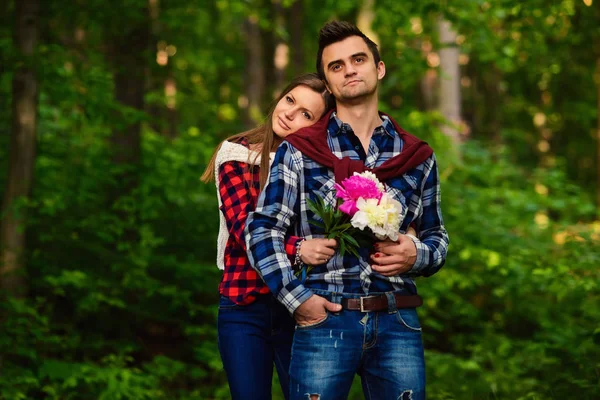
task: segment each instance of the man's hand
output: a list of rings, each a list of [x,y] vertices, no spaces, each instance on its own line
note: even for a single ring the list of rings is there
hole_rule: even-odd
[[[308,265],[318,265],[326,263],[335,254],[335,250],[337,243],[335,239],[317,238],[313,239],[307,239],[300,244],[301,261]]]
[[[297,308],[294,313],[294,318],[299,326],[303,326],[315,324],[325,319],[326,315],[326,311],[335,312],[339,312],[341,309],[341,305],[333,303],[318,295],[313,295]]]
[[[373,261],[372,268],[374,271],[388,277],[399,275],[410,270],[416,261],[416,247],[412,239],[406,235],[400,234],[397,242],[388,241],[382,242],[376,242],[375,247],[376,253],[371,256],[371,260]]]

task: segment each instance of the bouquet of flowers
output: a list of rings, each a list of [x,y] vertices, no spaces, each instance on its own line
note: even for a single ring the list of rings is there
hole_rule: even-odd
[[[311,224],[324,229],[326,237],[336,239],[342,256],[347,251],[359,258],[358,250],[361,244],[366,245],[375,238],[382,240],[390,239],[394,241],[398,239],[399,229],[401,223],[402,207],[401,203],[391,197],[385,190],[384,186],[373,173],[367,171],[359,174],[355,172],[353,176],[343,180],[340,184],[335,184],[337,203],[335,207],[328,205],[320,198],[315,201],[308,200],[308,206],[322,221],[311,220]]]

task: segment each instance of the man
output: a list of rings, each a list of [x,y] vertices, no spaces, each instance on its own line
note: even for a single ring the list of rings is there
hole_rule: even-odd
[[[437,166],[433,152],[425,143],[406,133],[388,117],[378,112],[378,82],[385,76],[385,66],[374,43],[352,24],[335,21],[327,24],[320,30],[317,69],[337,100],[337,109],[311,128],[292,135],[277,150],[269,181],[260,198],[256,210],[247,220],[246,237],[251,262],[279,301],[294,315],[297,324],[292,351],[290,374],[290,399],[346,399],[356,372],[360,375],[366,399],[425,399],[425,375],[421,330],[415,308],[422,304],[411,277],[436,273],[445,261],[448,239],[442,220]],[[316,216],[307,208],[307,200],[319,197],[335,205],[334,183],[351,174],[353,170],[361,171],[369,168],[385,183],[387,192],[403,205],[401,233],[414,226],[420,239],[400,234],[398,243],[378,243],[375,255],[367,248],[360,249],[360,258],[338,252],[331,258],[323,257],[323,264],[314,267],[304,283],[297,279],[285,255],[283,238],[289,229],[305,238],[322,237],[324,232],[308,222]]]

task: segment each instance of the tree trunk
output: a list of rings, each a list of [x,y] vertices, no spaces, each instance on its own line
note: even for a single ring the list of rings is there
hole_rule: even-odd
[[[359,29],[374,42],[379,46],[380,46],[379,38],[376,32],[372,29],[373,23],[375,19],[375,0],[363,0],[362,5],[357,16],[357,22],[356,24]]]
[[[7,0],[0,2],[0,21],[6,28],[7,26],[6,33],[8,33],[8,29],[9,23],[13,21],[14,16],[11,12],[10,6],[10,2]],[[8,54],[0,53],[0,78],[2,77],[3,73],[7,70],[8,66]]]
[[[258,18],[254,16],[250,16],[244,23],[244,29],[246,36],[247,43],[246,68],[246,94],[248,101],[247,112],[245,118],[245,123],[248,128],[256,126],[262,119],[262,101],[265,91],[265,82],[263,58],[264,54],[260,28],[258,24]]]
[[[420,93],[421,97],[420,102],[421,108],[425,111],[430,111],[436,109],[436,97],[435,95],[438,82],[437,75],[438,77],[437,71],[433,69],[428,69],[423,76],[420,82]]]
[[[500,84],[502,80],[502,72],[495,65],[490,67],[490,73],[486,80],[486,93],[484,101],[489,111],[489,122],[488,131],[496,148],[502,144],[502,137],[501,133],[502,123],[502,94],[500,88]]]
[[[151,21],[151,36],[148,47],[150,55],[156,55],[157,61],[152,64],[148,69],[147,84],[146,90],[149,92],[157,92],[162,89],[160,84],[161,80],[160,75],[162,75],[160,71],[165,66],[161,66],[158,61],[159,59],[163,62],[160,57],[164,57],[165,53],[159,53],[160,50],[164,50],[158,48],[158,39],[160,34],[161,28],[158,18],[160,11],[160,5],[158,0],[148,0],[149,13]],[[145,110],[149,117],[149,125],[151,129],[158,133],[163,131],[161,114],[162,106],[155,98],[154,102],[145,105]],[[168,56],[166,60],[168,63]]]
[[[419,109],[423,111],[431,111],[437,109],[438,81],[438,71],[434,68],[438,66],[428,62],[430,66],[421,77],[420,83],[416,90],[415,98]],[[429,59],[430,55],[433,51],[433,45],[431,41],[425,37],[421,39],[417,39],[410,45],[420,48],[424,59]]]
[[[150,65],[147,66],[146,89],[145,91],[155,93],[160,92],[163,97],[160,97],[149,104],[145,104],[145,110],[149,117],[149,125],[156,132],[169,139],[175,139],[177,135],[177,124],[178,116],[176,102],[176,88],[172,79],[173,63],[171,50],[171,46],[167,46],[167,43],[160,41],[163,30],[163,28],[159,19],[161,9],[159,0],[148,0],[149,13],[150,19],[151,33],[148,45],[149,56],[152,57],[156,56],[156,61],[150,61]]]
[[[115,97],[117,102],[140,111],[144,111],[145,78],[147,61],[145,55],[148,47],[149,35],[149,28],[148,19],[139,22],[125,35],[113,38],[112,45],[113,52],[112,61],[114,69]],[[139,165],[141,156],[140,143],[141,120],[133,117],[131,121],[122,121],[120,128],[113,133],[112,138],[114,161],[119,164],[134,165]],[[130,187],[136,185],[132,182]]]
[[[597,132],[596,136],[597,142],[597,210],[597,214],[600,215],[600,56],[597,57],[596,72],[596,76],[595,83],[596,81],[597,99]]]
[[[0,23],[2,27],[0,31],[0,35],[9,35],[12,29],[10,27],[15,18],[14,11],[11,7],[12,5],[10,1],[6,0],[0,3]],[[0,81],[3,81],[3,75],[13,69],[13,64],[9,64],[9,55],[10,49],[6,48],[9,46],[2,46],[0,49]],[[10,131],[11,127],[10,124],[3,124],[0,128],[0,145],[3,149],[2,153],[4,153],[4,149],[8,149],[8,142],[10,135]],[[0,110],[9,110],[11,107],[11,96],[2,96],[0,99]]]
[[[177,138],[177,127],[178,117],[176,99],[177,88],[175,79],[172,75],[172,65],[169,69],[168,74],[164,82],[164,89],[167,102],[167,107],[163,109],[165,110],[166,127],[163,128],[162,133],[171,140]]]
[[[273,89],[275,94],[279,94],[284,87],[286,82],[286,69],[289,63],[289,46],[282,38],[281,34],[286,28],[285,24],[284,9],[281,3],[273,1],[273,8],[274,25],[273,34],[274,52],[273,56],[274,76],[273,81],[274,85]]]
[[[298,0],[293,3],[290,9],[289,28],[290,26],[290,40],[292,59],[292,69],[294,76],[298,76],[306,70],[305,65],[305,53],[303,43],[304,15],[304,8],[302,0]],[[316,68],[311,66],[310,70]]]
[[[0,222],[0,288],[16,296],[25,296],[26,288],[24,255],[25,249],[26,208],[16,208],[18,199],[29,198],[32,186],[35,161],[38,94],[38,83],[35,71],[31,69],[31,59],[38,44],[39,28],[39,0],[21,0],[16,2],[14,37],[15,48],[20,52],[24,59],[23,65],[14,71],[12,90],[12,110],[13,120],[10,144],[8,176],[2,204],[2,218]]]
[[[440,47],[440,96],[439,101],[441,114],[445,117],[449,124],[443,127],[442,131],[456,142],[460,140],[459,130],[455,127],[461,123],[461,104],[460,81],[459,56],[459,50],[456,46],[456,32],[453,30],[450,22],[440,18],[438,23],[439,27]]]
[[[150,36],[150,24],[148,10],[145,6],[141,11],[142,18],[130,21],[130,28],[113,34],[110,44],[111,53],[110,57],[114,72],[115,100],[122,105],[124,109],[131,108],[140,113],[144,111],[144,100],[148,60],[147,55]],[[132,195],[139,184],[139,173],[141,165],[141,116],[129,113],[125,111],[116,116],[117,122],[112,125],[116,127],[111,138],[113,164],[122,168],[116,180],[118,184],[110,198],[113,203],[124,197]],[[127,225],[124,238],[132,243],[137,239],[136,228],[132,223]],[[130,211],[118,210],[122,218],[137,221],[137,216],[131,215]]]

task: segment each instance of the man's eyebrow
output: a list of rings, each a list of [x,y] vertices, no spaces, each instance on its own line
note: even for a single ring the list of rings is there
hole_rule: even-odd
[[[339,63],[343,60],[339,59],[338,60],[330,61],[332,62],[328,63],[327,67],[328,69],[335,64]]]
[[[357,52],[359,53],[352,54],[350,58],[363,57],[368,57],[367,53],[363,52]],[[333,65],[341,62],[343,60],[339,59],[337,60],[331,61],[327,66],[328,69]]]
[[[356,53],[351,56],[351,58],[362,57],[368,57],[367,53],[363,52],[358,52],[360,53]]]

